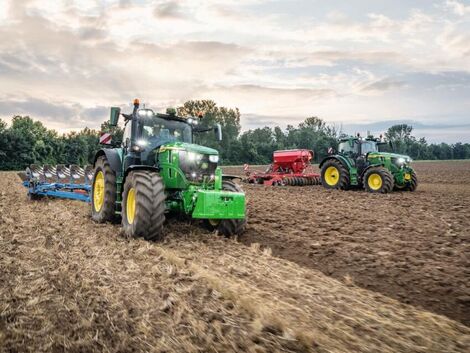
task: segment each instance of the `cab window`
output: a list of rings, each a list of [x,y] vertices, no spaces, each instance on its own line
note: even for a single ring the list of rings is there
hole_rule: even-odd
[[[353,141],[352,146],[349,141],[344,141],[340,143],[338,148],[340,152],[347,153],[357,153],[359,149],[359,145],[357,141]]]
[[[131,137],[131,123],[127,123],[129,124],[126,124],[123,135],[123,145],[125,146],[129,146]]]

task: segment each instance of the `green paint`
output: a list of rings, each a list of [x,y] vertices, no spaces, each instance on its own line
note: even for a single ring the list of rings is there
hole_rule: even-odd
[[[349,137],[341,139],[339,145],[339,151],[334,155],[328,156],[319,164],[320,169],[324,163],[330,159],[337,159],[348,169],[350,176],[350,184],[353,186],[360,186],[364,183],[362,179],[366,171],[371,167],[376,167],[381,166],[389,170],[393,176],[395,185],[399,188],[403,188],[411,184],[411,180],[408,176],[414,171],[410,164],[412,159],[408,156],[394,153],[380,152],[378,146],[385,143],[378,139],[370,136],[365,139],[354,137]]]
[[[137,168],[157,168],[165,186],[166,199],[165,203],[167,211],[172,212],[183,213],[192,218],[205,219],[245,219],[245,193],[222,191],[222,170],[217,166],[218,151],[208,147],[192,144],[193,127],[180,117],[173,115],[157,114],[151,119],[146,118],[141,120],[137,116],[129,120],[126,129],[130,134],[129,141],[119,148],[115,148],[121,162],[121,170],[116,173],[117,192],[116,213],[120,214],[125,179],[130,170]],[[136,149],[140,140],[145,140],[146,144]],[[110,115],[115,119],[115,112]]]

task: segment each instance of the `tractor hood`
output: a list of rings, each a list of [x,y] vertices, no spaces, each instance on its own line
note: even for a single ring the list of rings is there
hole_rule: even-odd
[[[181,142],[174,142],[166,144],[160,146],[159,152],[163,152],[167,150],[179,150],[197,153],[203,154],[214,155],[218,155],[218,151],[214,149],[200,145]]]
[[[384,152],[370,152],[368,155],[368,157],[382,157],[397,158],[395,159],[402,158],[407,162],[411,161],[411,158],[409,156],[400,154]]]

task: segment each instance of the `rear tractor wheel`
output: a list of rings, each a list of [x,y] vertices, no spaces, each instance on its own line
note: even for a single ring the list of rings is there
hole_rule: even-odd
[[[335,189],[348,190],[350,182],[350,178],[348,170],[344,167],[342,163],[335,159],[327,161],[322,167],[321,172],[321,182],[324,187],[330,189]]]
[[[143,170],[139,170],[130,173],[127,177],[124,186],[122,216],[122,224],[125,235],[131,237],[143,237],[147,240],[161,240],[163,235],[163,224],[165,220],[165,199],[164,186],[162,180],[158,174],[154,172]]]
[[[207,229],[211,231],[218,230],[219,234],[229,237],[237,234],[241,234],[244,230],[247,222],[246,218],[244,219],[221,219],[223,220],[210,219],[204,220],[204,224]],[[237,192],[243,192],[240,186],[232,181],[228,180],[224,180],[222,184],[222,189],[226,191]]]
[[[392,191],[394,186],[394,180],[393,176],[390,171],[383,167],[371,167],[364,175],[363,182],[365,190],[369,192],[376,193],[387,193]]]
[[[116,187],[116,177],[114,172],[111,168],[106,156],[100,156],[95,163],[95,167],[92,186],[91,202],[92,214],[92,219],[99,223],[103,223],[115,220]]]

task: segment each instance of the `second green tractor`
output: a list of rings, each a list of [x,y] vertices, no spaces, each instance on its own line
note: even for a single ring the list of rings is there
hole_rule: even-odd
[[[117,126],[120,115],[124,116],[125,126],[123,140],[116,145],[101,149],[95,156],[91,201],[92,219],[100,223],[121,219],[124,233],[129,236],[141,236],[149,240],[158,240],[162,238],[165,218],[168,213],[182,214],[194,219],[201,219],[207,227],[226,235],[240,234],[246,225],[245,208],[245,195],[239,186],[229,176],[224,176],[218,164],[219,156],[217,150],[192,143],[195,134],[211,131],[215,132],[217,139],[222,140],[222,133],[220,125],[208,128],[202,128],[198,126],[199,119],[178,117],[174,109],[169,109],[166,114],[155,113],[150,109],[141,109],[139,101],[135,99],[132,114],[121,114],[120,108],[111,108],[110,126]]]
[[[369,135],[366,139],[359,137],[348,137],[340,139],[337,153],[332,153],[322,160],[320,164],[322,185],[326,188],[346,190],[355,187],[363,187],[366,191],[376,193],[387,193],[393,190],[415,191],[418,185],[418,181],[416,173],[410,164],[411,158],[405,155],[382,152],[379,151],[379,146],[386,143]]]

